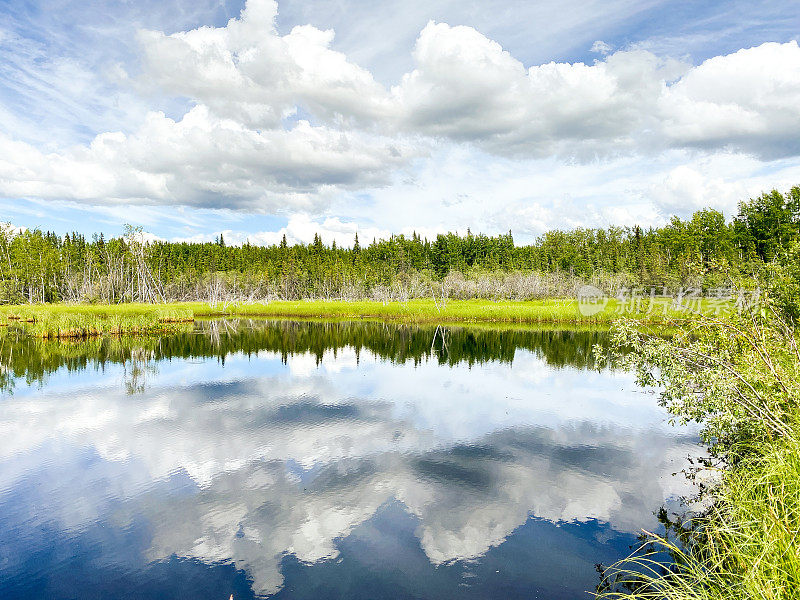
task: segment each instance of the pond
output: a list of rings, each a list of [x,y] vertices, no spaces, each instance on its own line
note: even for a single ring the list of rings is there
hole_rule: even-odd
[[[262,597],[310,599],[589,598],[598,581],[596,563],[610,564],[629,553],[642,529],[657,530],[656,510],[690,492],[686,478],[676,474],[696,450],[696,432],[669,426],[655,395],[636,387],[632,374],[594,367],[592,347],[608,345],[607,333],[593,331],[394,326],[377,323],[335,323],[244,320],[197,322],[191,330],[165,338],[102,339],[73,343],[45,342],[7,334],[0,339],[0,589],[1,598],[182,598],[223,600]]]

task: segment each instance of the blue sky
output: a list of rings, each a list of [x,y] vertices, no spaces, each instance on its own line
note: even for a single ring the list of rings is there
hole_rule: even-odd
[[[71,2],[0,2],[0,220],[24,227],[116,235],[130,222],[164,239],[212,239],[222,231],[231,242],[273,243],[285,233],[293,241],[308,241],[318,231],[327,242],[349,243],[355,231],[368,238],[396,232],[511,231],[523,242],[550,228],[663,223],[671,214],[685,215],[709,205],[733,214],[738,201],[771,188],[785,189],[800,182],[800,7],[796,2],[595,1],[380,2],[218,1]]]

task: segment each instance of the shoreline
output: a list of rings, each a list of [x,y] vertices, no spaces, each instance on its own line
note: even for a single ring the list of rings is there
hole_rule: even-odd
[[[52,304],[0,306],[0,324],[3,330],[17,328],[35,337],[64,339],[111,335],[168,334],[187,326],[197,319],[232,318],[258,318],[375,321],[400,324],[455,325],[537,325],[607,327],[621,317],[636,319],[644,326],[668,328],[690,321],[694,315],[673,305],[670,299],[659,299],[645,309],[634,310],[615,299],[605,299],[602,310],[580,304],[576,299],[553,298],[542,300],[519,301],[505,300],[448,300],[416,299],[403,302],[328,300],[273,301],[258,303],[236,303],[180,302],[164,304]]]

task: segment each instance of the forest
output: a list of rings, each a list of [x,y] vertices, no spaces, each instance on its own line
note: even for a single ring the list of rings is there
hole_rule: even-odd
[[[0,232],[0,303],[91,302],[158,302],[184,300],[247,299],[254,300],[324,298],[394,300],[441,295],[457,298],[496,298],[527,299],[573,295],[575,288],[588,281],[611,295],[624,286],[710,289],[734,284],[761,271],[765,264],[784,258],[800,235],[800,185],[784,193],[775,190],[740,204],[738,213],[730,222],[716,209],[702,209],[688,219],[673,218],[660,228],[618,227],[549,231],[528,245],[516,245],[511,232],[496,236],[448,233],[430,241],[415,234],[365,242],[356,235],[350,248],[324,244],[318,234],[311,244],[287,245],[285,237],[278,246],[227,245],[221,235],[214,243],[142,242],[141,229],[127,225],[125,235],[105,240],[102,233],[89,240],[82,234],[30,230],[14,233],[8,226]]]

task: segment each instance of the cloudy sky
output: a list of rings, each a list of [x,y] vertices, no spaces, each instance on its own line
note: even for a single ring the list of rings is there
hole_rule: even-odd
[[[663,223],[671,214],[687,216],[699,207],[714,206],[732,215],[738,201],[775,187],[784,190],[800,181],[800,5],[790,0],[699,2],[692,0],[383,1],[149,0],[134,2],[1,0],[0,5],[0,220],[24,227],[116,235],[130,222],[164,239],[212,239],[222,231],[230,242],[273,243],[285,232],[290,241],[308,241],[318,231],[326,242],[350,243],[356,230],[366,239],[395,232],[513,231],[518,241],[527,241],[549,228]]]

